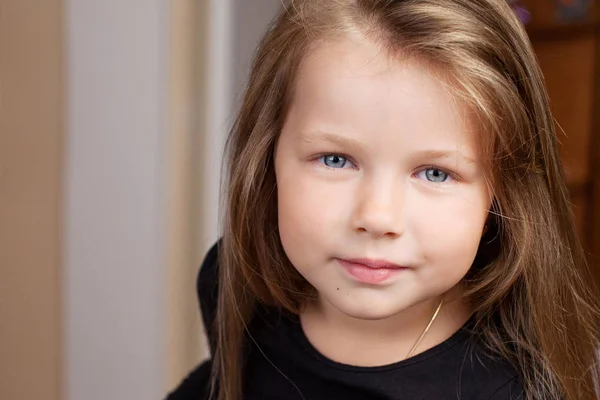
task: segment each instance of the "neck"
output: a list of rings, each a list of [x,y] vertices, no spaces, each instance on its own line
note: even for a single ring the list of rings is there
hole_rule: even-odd
[[[388,318],[377,320],[367,320],[354,318],[344,314],[335,308],[325,299],[320,298],[308,304],[301,316],[302,327],[308,339],[315,348],[327,358],[340,363],[359,366],[377,366],[391,364],[405,359],[407,355],[432,318],[442,299],[441,295],[416,304]],[[471,313],[470,308],[461,296],[462,292],[458,287],[453,289],[444,296],[444,304],[427,333],[413,352],[412,357],[446,340],[465,324]]]

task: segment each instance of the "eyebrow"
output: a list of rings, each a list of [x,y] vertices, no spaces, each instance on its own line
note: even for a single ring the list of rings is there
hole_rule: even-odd
[[[349,138],[325,132],[302,132],[299,136],[299,141],[311,144],[320,141],[330,142],[330,143],[344,147],[353,148],[360,148],[365,146],[362,142]]]
[[[461,152],[457,150],[453,151],[435,150],[426,150],[412,153],[412,156],[416,157],[429,159],[433,160],[437,160],[454,159],[459,158],[463,161],[468,164],[477,164],[476,160],[472,158],[467,156]]]

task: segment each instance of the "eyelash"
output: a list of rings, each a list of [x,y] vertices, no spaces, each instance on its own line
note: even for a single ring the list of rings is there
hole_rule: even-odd
[[[315,157],[315,161],[319,162],[323,166],[331,170],[343,169],[345,168],[336,168],[330,167],[319,161],[324,157],[333,156],[341,157],[351,164],[355,167],[351,169],[357,169],[356,164],[351,157],[345,155],[340,153],[323,153]],[[420,167],[414,174],[415,175],[421,172],[429,169],[436,170],[442,172],[450,177],[452,181],[457,181],[461,178],[455,173],[448,170],[444,168],[433,165],[425,165]],[[439,185],[447,182],[428,182]]]

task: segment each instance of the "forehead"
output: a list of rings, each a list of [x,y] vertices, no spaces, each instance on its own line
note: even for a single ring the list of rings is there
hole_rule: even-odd
[[[443,137],[462,145],[469,144],[473,153],[480,153],[474,149],[479,146],[479,140],[472,113],[454,94],[456,89],[438,68],[429,63],[413,58],[399,56],[393,57],[379,45],[364,39],[338,39],[314,44],[301,64],[298,74],[287,125],[291,124],[298,128],[306,128],[366,135],[368,139],[374,140],[380,132],[397,133],[398,140],[403,140],[410,136],[421,136],[423,141],[438,140]],[[478,154],[469,154],[474,158]]]

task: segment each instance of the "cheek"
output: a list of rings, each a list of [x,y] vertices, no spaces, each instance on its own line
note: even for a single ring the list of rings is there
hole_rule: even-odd
[[[277,180],[278,212],[278,222],[281,241],[288,257],[295,265],[304,264],[303,260],[310,258],[310,254],[315,254],[314,247],[328,243],[342,225],[343,221],[340,200],[331,190],[331,186],[301,171],[282,169],[279,174]]]
[[[484,196],[480,196],[473,193],[469,196],[457,196],[445,198],[425,207],[427,203],[422,201],[418,217],[421,222],[416,229],[419,244],[426,258],[434,264],[444,266],[447,272],[463,274],[470,268],[475,257],[481,238],[483,226],[487,217],[487,203]]]

